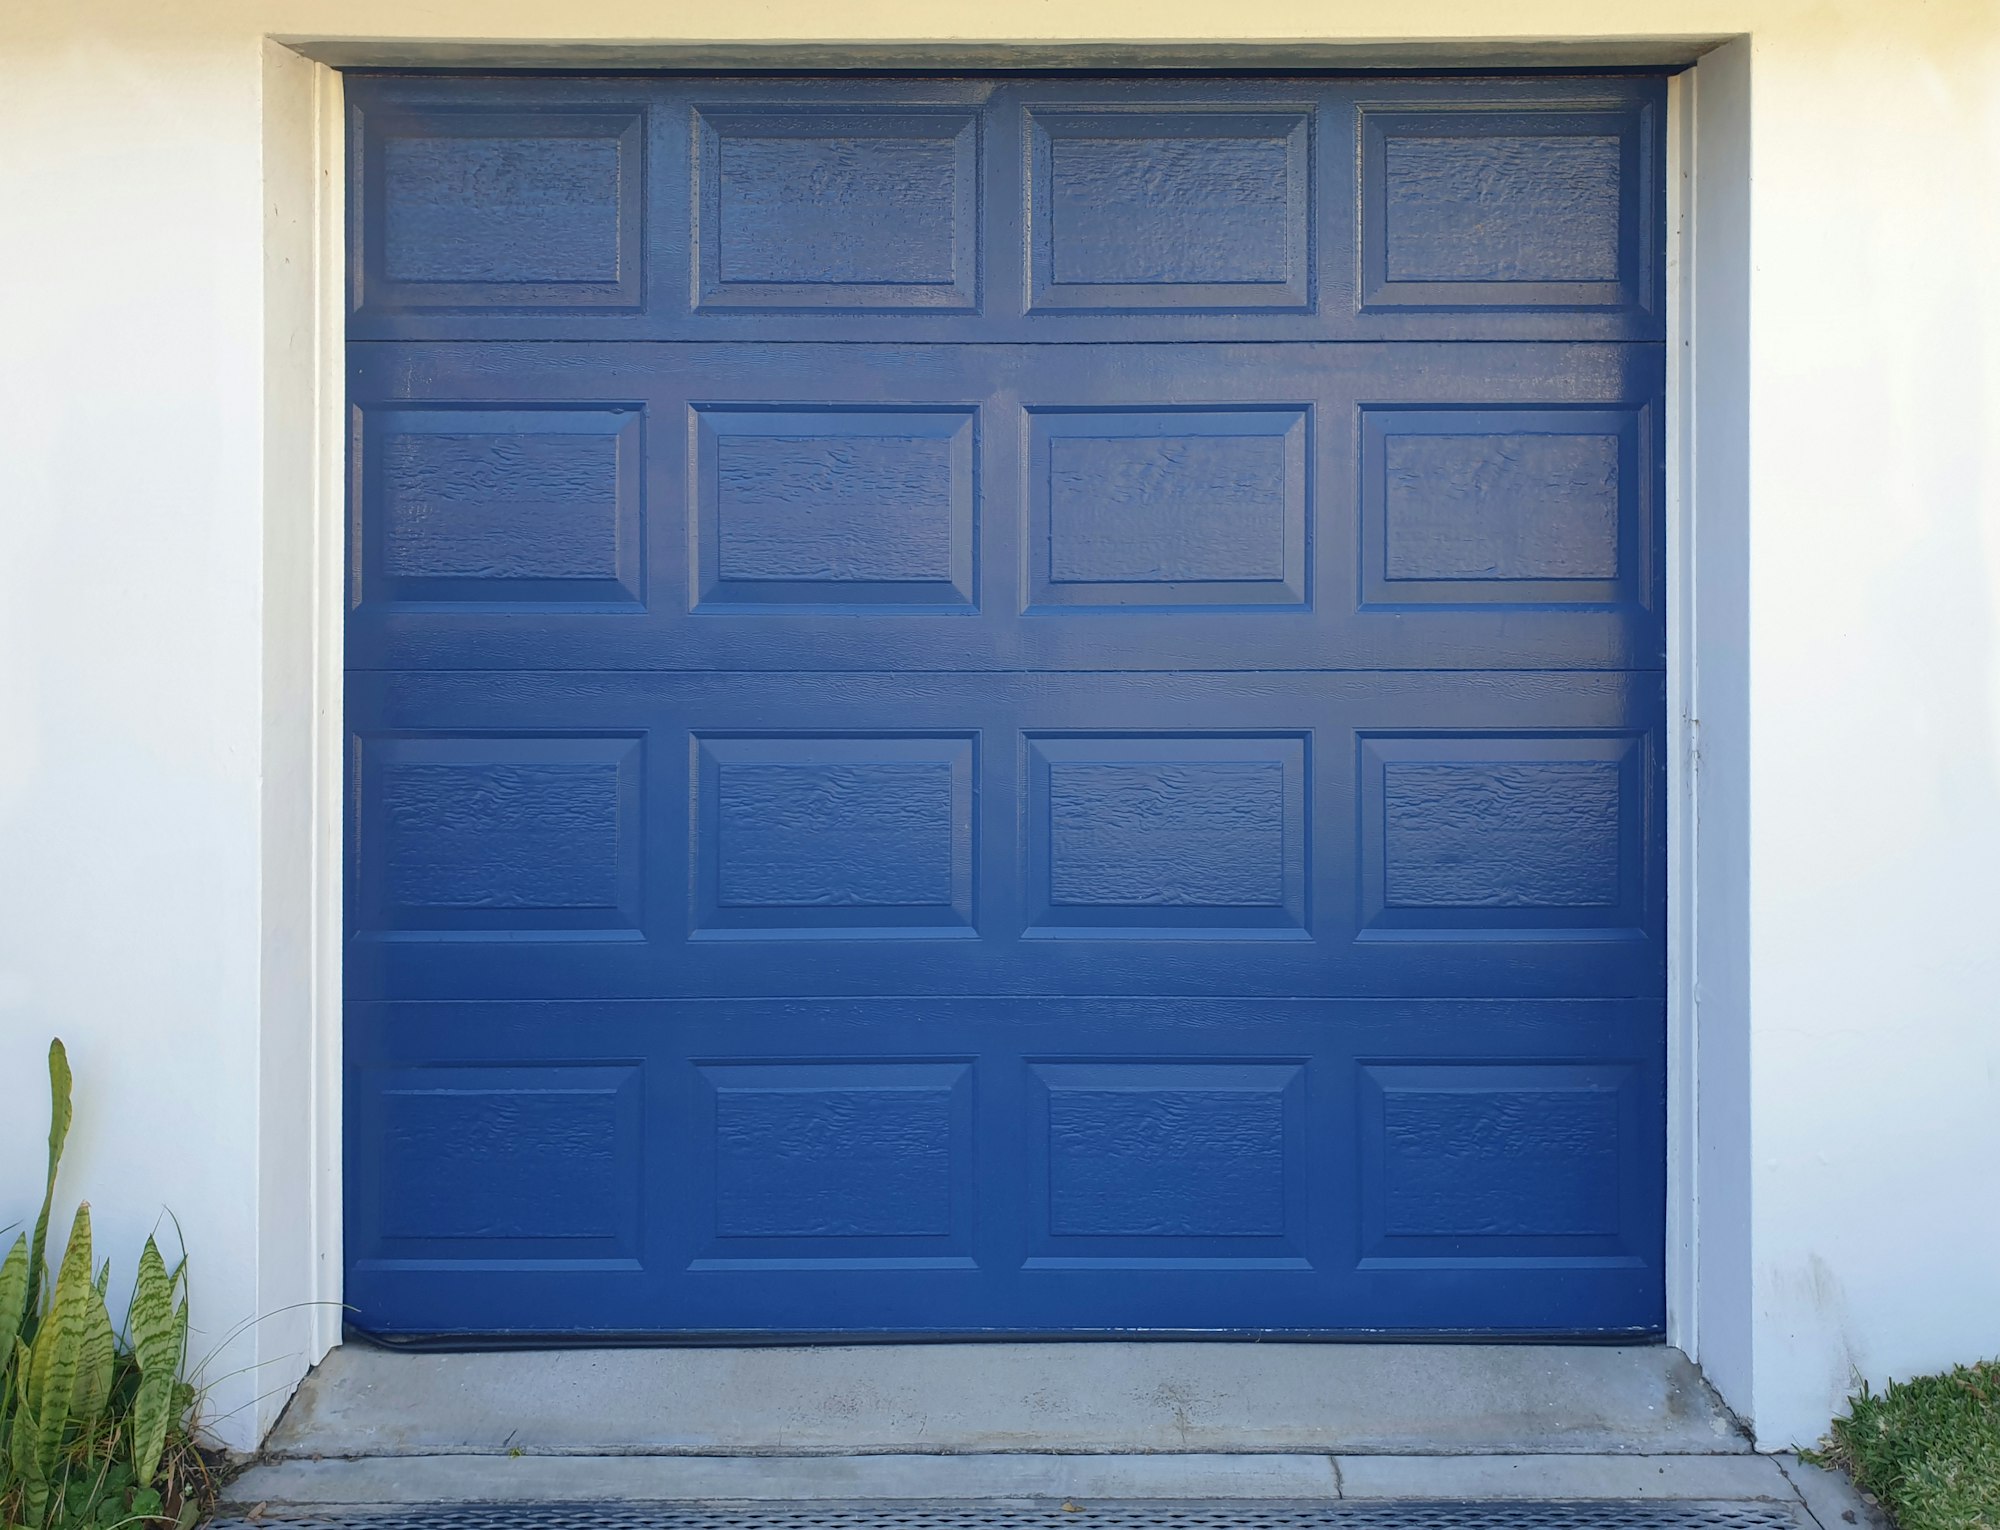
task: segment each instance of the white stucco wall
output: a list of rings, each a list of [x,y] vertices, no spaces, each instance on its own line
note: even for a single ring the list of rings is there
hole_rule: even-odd
[[[1876,1380],[2000,1350],[2000,1229],[1993,1169],[2000,1157],[2000,768],[2000,285],[2000,6],[1880,6],[1881,32],[1814,10],[1798,46],[1755,54],[1750,538],[1752,1302],[1759,1432],[1777,1438],[1805,1436],[1855,1372]]]
[[[2000,9],[1985,0],[1444,0],[1384,7],[1376,0],[770,0],[721,12],[613,0],[18,0],[0,12],[0,1089],[0,1224],[31,1211],[40,1155],[39,1056],[51,1031],[68,1038],[81,1085],[65,1200],[87,1193],[118,1268],[169,1206],[194,1254],[201,1349],[244,1327],[213,1364],[217,1431],[249,1444],[336,1324],[304,1303],[337,1295],[336,1036],[313,1022],[328,996],[329,803],[314,796],[326,735],[329,613],[316,607],[339,524],[317,512],[337,450],[320,389],[339,308],[327,305],[317,160],[328,82],[278,39],[408,40],[521,42],[1447,42],[1745,36],[1697,70],[1688,550],[1699,814],[1687,913],[1697,1018],[1684,1172],[1698,1191],[1676,1329],[1769,1448],[1816,1436],[1847,1385],[2000,1351],[2000,1233],[1990,1169],[2000,1155],[2000,507]]]

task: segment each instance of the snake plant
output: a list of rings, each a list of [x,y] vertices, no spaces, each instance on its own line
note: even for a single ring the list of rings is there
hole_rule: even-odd
[[[170,1269],[150,1236],[140,1254],[124,1334],[115,1331],[105,1302],[111,1272],[108,1261],[94,1270],[89,1204],[80,1205],[54,1276],[46,1269],[47,1235],[59,1164],[71,1120],[71,1073],[61,1041],[50,1046],[51,1121],[44,1198],[31,1234],[19,1235],[0,1265],[0,1525],[7,1530],[101,1530],[154,1523],[186,1529],[199,1515],[199,1499],[177,1471],[162,1469],[167,1457],[187,1452],[186,1424],[196,1393],[184,1377],[187,1335],[184,1259]]]

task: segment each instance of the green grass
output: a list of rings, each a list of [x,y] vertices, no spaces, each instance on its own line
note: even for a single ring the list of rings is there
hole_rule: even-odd
[[[2000,1530],[2000,1360],[1956,1368],[1948,1374],[1892,1383],[1878,1396],[1864,1385],[1845,1416],[1834,1421],[1826,1447],[1812,1458],[1821,1464],[1839,1466],[1887,1508],[1900,1530]]]

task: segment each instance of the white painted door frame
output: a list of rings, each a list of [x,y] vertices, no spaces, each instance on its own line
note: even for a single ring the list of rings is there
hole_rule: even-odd
[[[258,1369],[273,1398],[260,1408],[260,1436],[298,1375],[339,1341],[342,1272],[341,1007],[344,727],[342,702],[349,419],[345,383],[345,132],[339,71],[310,57],[331,45],[267,40],[264,64],[266,227],[264,970],[260,1060]],[[1667,128],[1668,969],[1667,1341],[1705,1364],[1728,1396],[1749,1395],[1747,891],[1747,720],[1748,38],[1715,49],[1670,83]],[[389,66],[417,61],[406,44],[340,41],[339,56]],[[519,65],[561,63],[562,50],[520,50]],[[948,59],[944,50],[912,43],[902,57]],[[1590,42],[1550,46],[1589,62]],[[1442,67],[1442,59],[1411,54],[1417,67]]]

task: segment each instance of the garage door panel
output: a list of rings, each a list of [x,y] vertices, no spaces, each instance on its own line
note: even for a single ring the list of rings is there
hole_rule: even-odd
[[[1148,108],[1133,101],[1089,107],[1028,106],[1022,118],[1029,177],[1029,312],[1237,313],[1270,309],[1309,312],[1314,305],[1312,234],[1315,210],[1310,153],[1312,105],[1272,102],[1260,110],[1224,111],[1211,104]]]
[[[1661,80],[1644,78],[351,77],[352,403],[346,894],[348,1299],[362,1328],[429,1338],[1181,1333],[1646,1335],[1663,1324],[1665,797]]]
[[[1043,1000],[873,1001],[375,1004],[356,1006],[351,1023],[349,1206],[378,1206],[389,1232],[359,1245],[348,1295],[365,1327],[416,1332],[557,1332],[582,1321],[601,1331],[830,1333],[922,1327],[946,1333],[1235,1328],[1312,1333],[1339,1329],[1628,1331],[1644,1319],[1659,1236],[1658,1124],[1645,1105],[1663,1067],[1654,1007],[1643,1002]],[[427,1193],[453,1159],[418,1151],[438,1140],[481,1171],[458,1200]],[[619,1131],[643,1135],[645,1173],[605,1177]],[[1253,1319],[1240,1304],[1243,1279],[1260,1291]],[[559,1165],[573,1195],[542,1192]]]
[[[651,104],[642,88],[561,92],[535,100],[459,90],[419,102],[394,89],[374,94],[365,85],[349,92],[353,173],[349,217],[358,260],[351,271],[355,319],[364,326],[370,312],[439,312],[483,315],[487,325],[503,314],[585,314],[623,327],[642,322],[646,309],[644,265],[661,220],[649,213],[644,150]]]
[[[685,535],[665,524],[658,535],[692,545],[690,607],[695,616],[736,615],[746,619],[801,610],[846,619],[894,614],[977,614],[979,598],[975,569],[981,558],[978,406],[790,405],[695,405]]]
[[[1362,1270],[1635,1268],[1647,1235],[1650,1198],[1633,1192],[1631,1146],[1645,1140],[1648,1074],[1638,1063],[1410,1059],[1360,1064],[1355,1098],[1361,1162],[1358,1214]]]
[[[470,408],[370,409],[357,414],[356,490],[365,509],[356,550],[355,589],[383,606],[451,607],[466,603],[521,613],[548,609],[643,610],[644,413],[639,407],[553,401],[531,408],[484,403]]]
[[[357,676],[349,698],[358,774],[351,948],[357,971],[394,994],[1062,993],[1657,994],[1663,980],[1658,677],[1535,675],[989,676],[974,693],[947,675],[681,676],[617,673]]]
[[[387,78],[350,73],[356,267],[351,294],[355,338],[848,339],[888,316],[908,340],[1441,339],[1657,340],[1661,333],[1660,80],[1629,78],[1410,80],[1206,80],[1197,92],[1155,80],[951,80]]]
[[[979,1268],[975,1242],[979,1205],[975,1108],[976,1062],[963,1058],[939,1059],[922,1061],[834,1057],[806,1062],[770,1057],[692,1064],[698,1076],[696,1111],[690,1121],[693,1180],[713,1198],[712,1218],[689,1217],[694,1244],[688,1268],[695,1271],[874,1267],[902,1271]]]
[[[477,941],[498,939],[624,941],[643,938],[647,848],[637,833],[647,789],[643,733],[452,734],[433,731],[420,735],[372,736],[355,753],[356,841],[351,930],[361,937]]]
[[[911,105],[834,102],[752,104],[754,96],[737,106],[696,105],[692,115],[692,249],[698,273],[693,306],[696,314],[726,314],[739,310],[832,311],[849,317],[931,310],[975,312],[979,306],[981,187],[979,112]]]
[[[363,348],[354,374],[360,543],[348,643],[353,667],[780,670],[1659,668],[1664,657],[1659,355],[1652,348],[1496,346],[635,346],[440,346]]]
[[[1365,100],[1359,104],[1361,307],[1363,314],[1503,308],[1658,311],[1644,227],[1650,213],[1645,201],[1657,129],[1650,105],[1583,104],[1567,110],[1520,105],[1493,111],[1461,98],[1442,110],[1424,110],[1417,101]]]
[[[400,1264],[489,1265],[625,1276],[639,1269],[644,1254],[645,1063],[629,1059],[494,1062],[489,1056],[468,1065],[416,1060],[387,1065],[365,1076],[369,1087],[354,1097],[349,1129],[374,1145],[371,1172],[351,1187],[359,1258]]]

